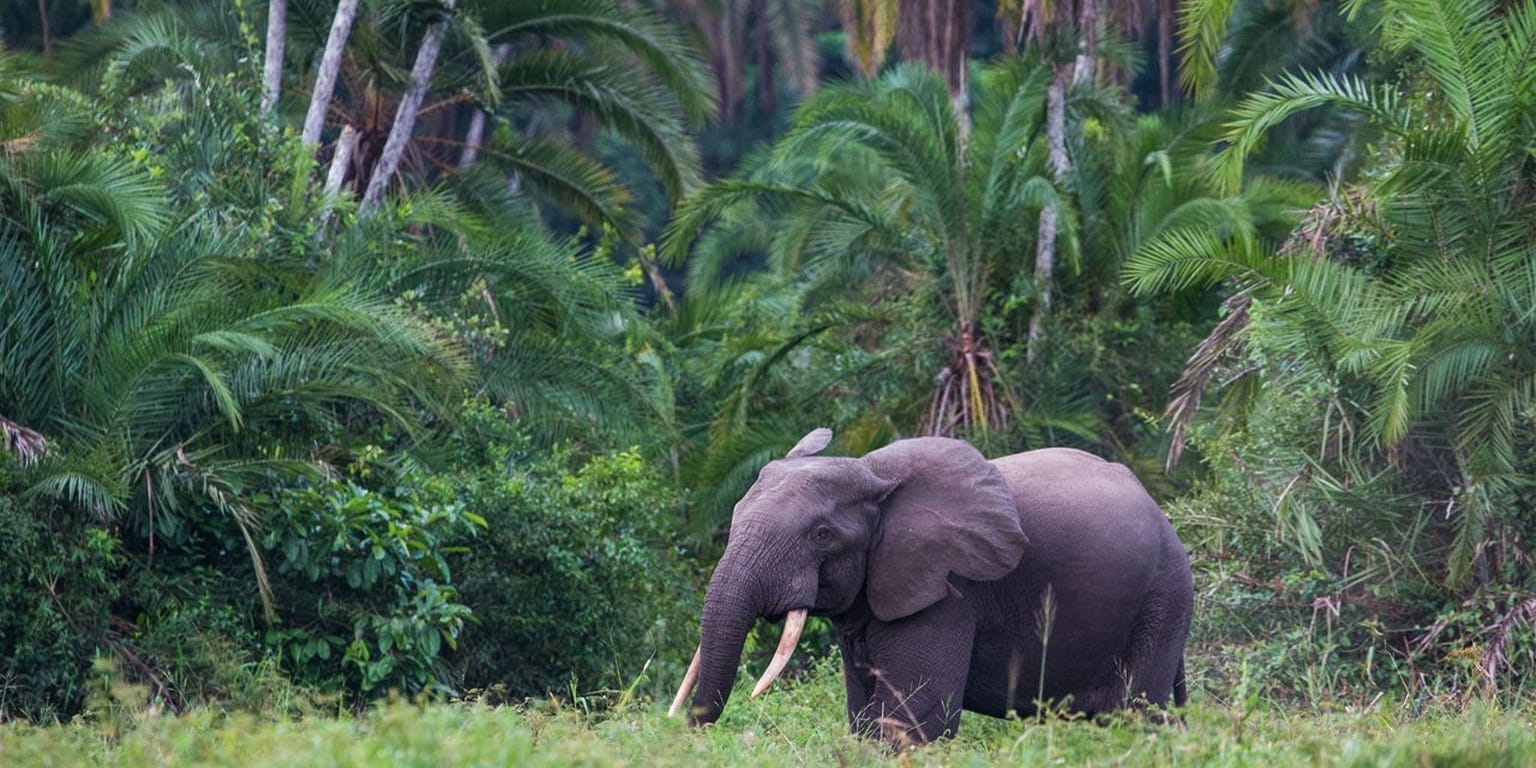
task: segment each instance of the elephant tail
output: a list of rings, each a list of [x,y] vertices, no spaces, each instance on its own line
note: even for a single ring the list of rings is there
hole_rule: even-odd
[[[1185,660],[1181,657],[1176,673],[1173,692],[1173,699],[1176,706],[1183,707],[1187,702],[1187,692],[1185,670]]]

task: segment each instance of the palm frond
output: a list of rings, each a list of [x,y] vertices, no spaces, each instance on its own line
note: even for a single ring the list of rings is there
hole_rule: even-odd
[[[1296,113],[1324,106],[1337,106],[1361,112],[1377,127],[1393,133],[1407,133],[1410,129],[1410,118],[1400,110],[1397,94],[1388,86],[1373,88],[1357,78],[1308,73],[1283,75],[1264,92],[1250,96],[1235,108],[1224,139],[1229,145],[1218,155],[1213,171],[1215,179],[1225,193],[1232,193],[1240,188],[1245,158],[1253,153],[1266,132]]]
[[[696,124],[712,116],[716,108],[703,65],[694,49],[680,36],[676,28],[647,11],[639,10],[607,0],[522,0],[518,2],[489,3],[482,13],[482,22],[490,31],[493,42],[530,35],[603,39],[617,44],[634,55],[676,95],[687,119]]]
[[[674,117],[678,103],[671,91],[652,85],[641,72],[595,61],[570,50],[533,50],[512,57],[500,68],[501,89],[509,110],[516,111],[532,101],[560,100],[595,116],[600,122],[638,149],[644,159],[659,176],[669,195],[677,196],[698,182],[698,153],[680,123]]]
[[[536,137],[506,145],[494,144],[481,150],[484,157],[507,171],[517,173],[522,182],[542,196],[569,210],[584,220],[596,226],[607,224],[627,238],[638,240],[638,223],[629,207],[632,196],[610,169],[567,145],[557,141]]]

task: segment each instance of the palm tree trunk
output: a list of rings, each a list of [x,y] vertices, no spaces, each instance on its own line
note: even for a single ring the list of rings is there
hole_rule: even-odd
[[[340,0],[326,43],[301,135],[303,146],[313,146],[318,144],[341,65],[342,55],[357,12],[359,0]]]
[[[280,95],[286,33],[286,16],[287,0],[269,0],[266,44],[264,64],[263,93],[260,109],[263,114],[270,114],[275,108]]]
[[[41,32],[43,48],[43,56],[51,58],[53,51],[53,39],[49,17],[49,11],[46,0],[37,0],[38,11],[40,18]]]
[[[1074,84],[1095,84],[1098,43],[1099,10],[1099,0],[1079,0],[1078,30],[1081,37],[1081,51],[1076,58],[1073,79]]]
[[[922,61],[931,69],[944,76],[962,124],[967,122],[968,88],[967,66],[971,40],[972,0],[898,0],[897,47],[904,59]]]
[[[1065,132],[1065,98],[1068,76],[1068,68],[1064,65],[1058,65],[1055,70],[1052,82],[1047,91],[1046,118],[1046,130],[1050,165],[1055,181],[1060,185],[1071,171],[1071,162],[1066,149]]]
[[[739,53],[743,47],[738,37],[739,25],[733,22],[732,17],[741,12],[734,3],[727,3],[722,10],[721,15],[716,24],[718,31],[718,45],[716,49],[716,60],[719,77],[722,110],[722,118],[729,120],[736,117],[745,87],[742,82],[743,78]]]
[[[1044,332],[1043,324],[1051,309],[1055,246],[1057,230],[1057,213],[1054,207],[1047,205],[1040,213],[1037,238],[1037,248],[1034,279],[1038,301],[1029,325],[1026,362],[1032,366],[1037,360],[1039,344]]]
[[[360,138],[360,133],[349,124],[344,126],[340,136],[334,147],[334,153],[325,184],[324,193],[327,198],[337,195],[340,191],[346,175],[347,168],[350,163]]]
[[[777,111],[777,78],[775,72],[786,63],[776,61],[773,52],[772,41],[773,31],[764,0],[756,0],[751,5],[752,18],[751,22],[752,38],[749,43],[753,50],[758,79],[756,85],[759,111],[765,120]]]
[[[1030,322],[1026,362],[1032,364],[1037,360],[1039,344],[1044,332],[1044,323],[1050,312],[1053,298],[1052,289],[1058,222],[1058,215],[1054,206],[1046,205],[1040,213],[1034,281],[1038,301]],[[1050,165],[1059,191],[1072,169],[1065,143],[1065,97],[1068,75],[1067,65],[1058,64],[1047,92],[1046,117],[1046,130]]]
[[[471,117],[470,124],[466,132],[466,136],[458,165],[461,169],[466,168],[475,162],[481,145],[488,116],[483,110],[476,109]],[[512,49],[511,44],[503,43],[494,50],[494,65],[499,68],[510,56]]]
[[[1171,102],[1170,74],[1173,59],[1172,44],[1172,23],[1173,13],[1171,9],[1165,8],[1160,11],[1158,20],[1159,62],[1160,107],[1166,108]]]
[[[324,187],[324,195],[328,202],[323,214],[318,236],[323,237],[335,212],[334,200],[340,194],[347,170],[353,159],[361,134],[349,124],[344,126],[340,135],[334,146],[334,153]]]
[[[426,31],[411,74],[411,84],[401,101],[384,148],[371,176],[360,206],[363,212],[370,212],[381,202],[384,191],[397,169],[413,130],[418,111],[430,84],[437,57],[449,22],[445,19],[433,23]],[[451,10],[456,0],[445,0],[444,5]]]

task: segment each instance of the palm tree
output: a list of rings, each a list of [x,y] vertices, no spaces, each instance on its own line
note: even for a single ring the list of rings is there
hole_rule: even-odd
[[[339,0],[316,75],[308,108],[301,131],[301,140],[304,145],[311,146],[318,143],[331,102],[342,61],[342,55],[358,10],[359,0]],[[349,127],[344,125],[343,132]]]
[[[838,436],[842,447],[858,452],[872,449],[895,435],[890,417],[850,403],[849,380],[881,376],[882,355],[861,354],[841,337],[890,323],[887,310],[851,301],[834,300],[808,309],[800,287],[764,274],[688,291],[675,308],[656,317],[641,359],[653,372],[650,378],[657,417],[649,423],[666,439],[676,482],[695,491],[691,520],[694,534],[705,536],[728,517],[731,509],[762,467],[803,434],[806,422],[829,423],[835,411],[858,407],[864,413]],[[839,393],[837,408],[829,407],[834,392]],[[870,400],[875,394],[857,393],[861,399]]]
[[[877,80],[824,89],[802,106],[793,128],[750,177],[721,182],[684,203],[668,234],[668,256],[678,263],[704,227],[724,217],[728,224],[750,224],[753,209],[771,215],[757,232],[772,267],[785,279],[803,285],[809,300],[838,294],[878,273],[901,281],[913,276],[942,286],[952,324],[946,343],[953,349],[953,359],[940,371],[924,424],[934,434],[1004,427],[1008,421],[1010,398],[979,325],[988,277],[997,266],[1017,259],[1019,248],[1033,238],[1016,214],[1022,209],[1063,205],[1052,183],[1044,177],[1043,117],[1046,77],[1040,69],[1016,59],[989,69],[978,93],[977,126],[966,142],[945,81],[919,64],[902,65]],[[706,235],[690,264],[690,286],[704,291],[752,234],[738,226]],[[1068,215],[1067,247],[1076,249]]]
[[[313,468],[312,437],[353,407],[411,424],[416,408],[447,405],[470,371],[458,349],[384,296],[354,293],[341,283],[282,280],[259,260],[230,258],[260,246],[238,230],[220,231],[213,218],[176,218],[146,168],[46,142],[19,147],[0,169],[4,190],[0,269],[0,360],[0,417],[46,439],[48,448],[27,471],[34,493],[87,509],[105,519],[124,519],[153,538],[167,517],[191,514],[188,501],[227,513],[247,540],[264,597],[269,595],[250,533],[255,513],[238,489],[258,486],[272,476]],[[89,102],[53,89],[27,95],[25,105],[39,114],[68,113]]]
[[[312,227],[336,202],[309,183],[308,153],[292,138],[276,147],[243,83],[200,69],[222,61],[175,29],[143,21],[107,65],[109,92],[95,102],[73,91],[18,78],[0,78],[0,141],[8,150],[0,165],[0,407],[0,445],[24,459],[35,492],[125,523],[152,541],[167,522],[202,509],[223,511],[246,540],[259,509],[248,491],[317,470],[362,427],[390,423],[412,437],[449,418],[466,392],[490,393],[549,440],[628,426],[644,404],[621,350],[634,322],[627,282],[610,259],[586,257],[576,243],[548,239],[510,197],[505,185],[465,175],[449,190],[416,195],[411,206],[346,224],[319,243]],[[91,150],[102,134],[133,137],[156,149],[141,159]],[[177,74],[170,88],[143,89],[137,79]]]
[[[1248,0],[1241,2],[1209,2],[1205,0],[1184,0],[1177,5],[1181,85],[1198,100],[1217,98],[1230,100],[1262,88],[1266,79],[1286,71],[1327,71],[1341,76],[1363,64],[1364,30],[1368,28],[1367,20],[1345,16],[1338,1],[1298,2],[1291,0]]]
[[[1536,69],[1528,65],[1536,45],[1536,4],[1522,3],[1500,9],[1486,0],[1458,0],[1442,3],[1388,2],[1379,7],[1382,46],[1408,65],[1401,84],[1373,87],[1353,78],[1323,74],[1286,76],[1239,104],[1226,136],[1216,175],[1229,190],[1242,182],[1247,159],[1270,129],[1295,114],[1323,107],[1351,109],[1379,133],[1382,148],[1369,175],[1336,191],[1308,215],[1287,249],[1278,254],[1250,247],[1219,232],[1191,233],[1182,245],[1140,255],[1128,275],[1146,290],[1221,280],[1232,281],[1243,298],[1187,374],[1186,399],[1196,400],[1223,350],[1240,349],[1254,325],[1248,306],[1264,308],[1266,353],[1310,362],[1312,371],[1358,393],[1360,407],[1344,408],[1324,451],[1341,449],[1402,462],[1439,444],[1450,461],[1424,461],[1420,466],[1441,467],[1436,485],[1459,500],[1445,574],[1451,585],[1511,577],[1521,557],[1508,535],[1521,507],[1500,502],[1531,478],[1523,455],[1532,439],[1526,415],[1536,403],[1536,361],[1528,339],[1536,335],[1527,147],[1533,142],[1529,120]]]
[[[571,144],[562,110],[569,110],[609,130],[634,147],[670,195],[676,196],[697,180],[697,155],[684,127],[707,119],[714,107],[703,86],[705,72],[694,54],[672,29],[647,12],[628,9],[610,0],[521,0],[517,2],[465,2],[448,18],[443,51],[420,111],[426,121],[407,146],[403,160],[425,175],[456,169],[464,147],[457,106],[471,100],[501,128],[479,143],[478,160],[518,179],[520,186],[540,199],[568,209],[596,228],[608,225],[638,243],[638,222],[629,206],[631,195],[612,170]],[[398,122],[380,119],[399,87],[390,74],[396,66],[389,19],[364,16],[352,31],[348,56],[343,60],[342,94],[333,111],[335,122],[356,127],[361,137],[353,163],[358,181],[371,177],[382,152],[380,141]],[[507,48],[508,54],[498,62],[491,48]]]
[[[366,212],[377,207],[381,200],[385,187],[395,175],[408,142],[414,129],[418,111],[431,83],[436,62],[448,25],[446,18],[431,22],[424,33],[412,68],[408,87],[400,100],[385,144],[373,169],[361,200],[362,209]],[[445,10],[452,12],[456,0],[444,0]]]
[[[751,88],[756,95],[760,115],[771,116],[778,111],[778,93],[781,83],[802,97],[816,90],[819,78],[820,60],[814,29],[821,16],[821,3],[810,0],[750,0],[741,3],[724,0],[658,0],[650,4],[680,28],[685,28],[711,62],[715,96],[725,121],[736,120]]]

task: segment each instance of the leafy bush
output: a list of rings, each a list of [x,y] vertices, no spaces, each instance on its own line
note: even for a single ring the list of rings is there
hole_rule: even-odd
[[[456,499],[446,478],[407,472],[391,490],[371,490],[347,478],[282,490],[258,501],[271,507],[261,544],[274,564],[274,590],[287,614],[281,625],[268,630],[264,638],[303,679],[332,685],[339,676],[348,689],[371,696],[393,688],[412,693],[444,686],[447,680],[441,656],[455,645],[470,611],[459,599],[447,560],[451,541],[474,535],[486,522]]]
[[[529,440],[494,412],[484,412],[478,422],[490,462],[457,480],[464,504],[486,517],[486,533],[467,541],[467,551],[450,557],[466,605],[473,609],[476,620],[467,626],[453,664],[465,687],[487,688],[500,683],[520,696],[633,684],[653,655],[671,665],[684,656],[697,601],[673,532],[678,497],[651,465],[633,450],[581,458],[566,454],[528,456]]]
[[[0,722],[17,716],[42,721],[70,718],[83,704],[92,656],[107,641],[109,606],[118,594],[115,569],[123,561],[114,535],[50,504],[30,506],[21,495],[11,495],[0,467],[0,541],[5,542],[6,556],[0,559],[0,671]]]
[[[1190,436],[1209,473],[1194,492],[1167,507],[1195,557],[1200,599],[1194,632],[1212,686],[1225,688],[1239,663],[1252,666],[1264,694],[1320,706],[1333,699],[1362,703],[1386,689],[1458,696],[1523,693],[1536,655],[1531,629],[1536,622],[1536,604],[1508,574],[1467,596],[1446,578],[1445,560],[1454,549],[1457,532],[1447,522],[1448,507],[1425,487],[1434,473],[1414,470],[1406,457],[1402,469],[1358,460],[1340,448],[1351,436],[1343,413],[1351,399],[1347,391],[1331,388],[1303,360],[1267,357],[1263,325],[1242,364],[1263,370],[1268,378],[1252,392],[1242,430],[1220,430],[1216,424],[1197,425]]]

